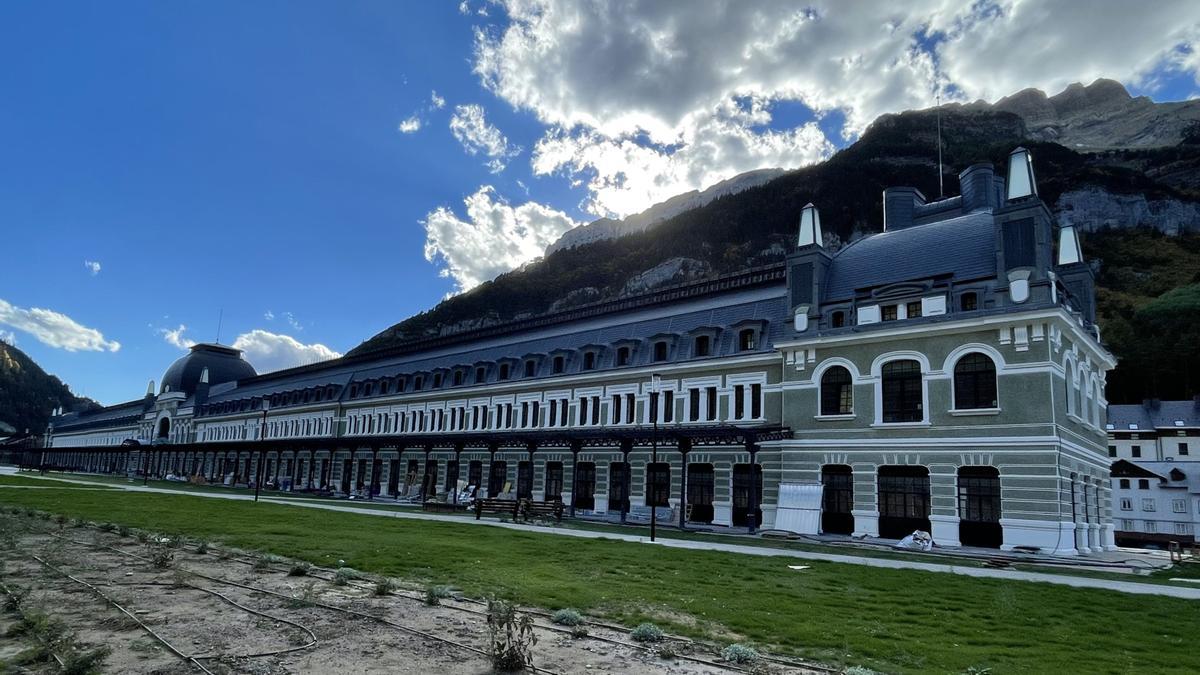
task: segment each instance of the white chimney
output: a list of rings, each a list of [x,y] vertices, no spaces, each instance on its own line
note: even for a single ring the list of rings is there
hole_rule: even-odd
[[[1063,266],[1082,262],[1083,260],[1077,232],[1073,226],[1065,226],[1060,229],[1057,264]]]
[[[1007,180],[1007,201],[1037,195],[1037,189],[1032,164],[1031,156],[1028,150],[1020,146],[1010,153]]]
[[[823,246],[823,242],[819,214],[817,209],[811,202],[803,208],[800,221],[800,225],[798,241],[798,247],[813,245]]]

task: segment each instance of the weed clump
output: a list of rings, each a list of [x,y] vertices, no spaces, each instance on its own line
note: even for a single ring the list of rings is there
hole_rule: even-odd
[[[384,596],[391,595],[394,591],[398,589],[398,585],[392,578],[382,577],[376,580],[373,592],[374,596]]]
[[[727,662],[741,664],[749,664],[758,661],[759,655],[757,651],[749,647],[739,644],[731,644],[721,651],[721,655],[723,660]]]
[[[450,587],[439,585],[428,585],[425,589],[424,601],[426,605],[433,606],[439,605],[442,599],[450,598],[452,594]]]
[[[502,600],[488,598],[487,621],[490,635],[489,651],[492,661],[493,669],[499,672],[515,672],[527,669],[533,665],[532,656],[532,647],[538,642],[533,629],[533,619],[528,615],[518,615],[515,606]]]
[[[207,542],[202,540],[197,543],[195,549],[195,553],[202,555],[207,554],[209,550],[209,546]]]
[[[635,641],[647,643],[656,643],[660,642],[665,638],[662,630],[652,623],[642,623],[633,629],[630,634]]]
[[[173,566],[175,555],[173,549],[162,543],[152,543],[148,545],[148,556],[152,565],[158,569],[167,569]]]
[[[309,575],[312,568],[310,563],[303,561],[296,561],[290,567],[287,576],[294,577],[301,577]]]
[[[551,617],[552,622],[556,624],[571,627],[578,626],[584,623],[583,617],[577,610],[567,608],[558,610]]]
[[[299,594],[288,599],[287,603],[289,607],[294,609],[310,607],[316,604],[318,594],[315,587],[315,582],[311,581],[302,586]]]
[[[336,570],[332,581],[333,585],[343,586],[348,585],[350,581],[359,578],[359,573],[354,569],[346,567],[341,567]]]

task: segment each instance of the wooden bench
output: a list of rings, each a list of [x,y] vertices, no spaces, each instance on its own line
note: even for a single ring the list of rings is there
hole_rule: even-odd
[[[526,499],[521,501],[522,506],[521,511],[524,520],[528,522],[531,516],[541,518],[548,518],[552,517],[557,522],[561,522],[563,513],[563,503],[557,500],[553,501],[535,501]]]
[[[474,507],[477,521],[485,513],[497,515],[506,515],[510,517],[515,521],[518,517],[520,501],[516,500],[508,500],[484,498],[482,499],[476,499]]]

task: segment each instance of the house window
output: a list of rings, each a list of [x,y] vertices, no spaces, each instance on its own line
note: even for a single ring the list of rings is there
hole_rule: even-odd
[[[380,381],[380,389],[379,394],[384,395],[388,394],[390,389],[390,381],[386,380]],[[309,400],[309,392],[305,392],[304,399],[305,403]]]
[[[560,374],[564,372],[565,366],[565,357],[560,355],[554,357],[552,364],[554,374]]]
[[[711,338],[707,335],[700,335],[695,338],[694,345],[693,356],[700,357],[705,357],[710,355],[711,351]]]
[[[505,380],[509,379],[510,375],[510,364],[506,363],[501,363],[499,367],[498,376],[498,380]]]
[[[760,419],[762,416],[762,385],[757,383],[751,385],[751,414],[753,419]]]
[[[443,375],[440,373],[435,373],[433,381],[433,388],[437,389],[442,387],[443,379]]]
[[[740,420],[744,418],[745,410],[744,393],[745,389],[744,385],[735,385],[733,393],[734,403],[734,418]]]
[[[653,357],[655,362],[659,362],[667,360],[668,349],[668,345],[666,341],[656,341],[654,345]]]
[[[596,366],[596,353],[591,351],[583,353],[583,370],[593,370]]]
[[[1130,489],[1130,479],[1119,479],[1119,485],[1120,489]]]
[[[974,292],[968,292],[962,294],[960,298],[960,307],[961,311],[975,311],[978,307],[978,295]]]
[[[563,465],[561,461],[546,462],[545,475],[544,501],[551,502],[557,501],[562,502],[563,478]]]
[[[592,510],[596,507],[594,497],[596,481],[596,471],[594,462],[581,462],[575,466],[573,500],[576,509]]]
[[[1189,454],[1188,449],[1188,444],[1185,442],[1179,442],[1178,445],[1178,455],[1185,456]]]
[[[531,359],[524,362],[524,377],[533,377],[535,373],[536,364],[534,360]]]
[[[674,391],[669,390],[664,392],[664,401],[663,399],[664,409],[663,418],[665,423],[672,423],[674,415]]]
[[[1189,523],[1175,523],[1175,533],[1178,535],[1188,535],[1192,534],[1192,525]]]
[[[987,355],[976,352],[965,356],[958,361],[954,369],[955,410],[997,408],[996,368],[994,362]]]
[[[739,351],[749,351],[757,349],[757,338],[756,331],[751,328],[740,330],[738,339]]]
[[[1149,479],[1139,479],[1138,484],[1138,490],[1149,490]]]
[[[688,417],[689,421],[699,421],[700,417],[700,390],[696,388],[689,389],[689,412]]]
[[[1156,511],[1156,501],[1152,498],[1142,498],[1141,508],[1143,512],[1152,512]]]
[[[475,372],[474,380],[477,385],[484,382],[486,378],[486,367],[476,367]]]
[[[456,370],[453,375],[453,385],[456,386],[462,385],[464,380],[464,373],[460,370]]]
[[[1172,502],[1172,511],[1175,513],[1187,513],[1186,504],[1186,500],[1182,499],[1173,499]]]
[[[1132,500],[1129,498],[1120,498],[1120,509],[1123,511],[1132,511]]]
[[[706,389],[707,395],[707,420],[711,421],[717,418],[717,387],[709,387]]]
[[[922,305],[920,301],[914,301],[906,303],[906,315],[908,319],[922,317]]]
[[[1117,450],[1116,446],[1109,445],[1108,448],[1109,457],[1111,458],[1117,456]]]
[[[616,366],[625,366],[630,364],[631,349],[627,346],[619,347],[616,353]]]
[[[898,305],[885,305],[881,307],[881,321],[896,321],[898,317]]]
[[[832,366],[823,373],[820,383],[820,414],[826,416],[852,414],[853,406],[853,391],[851,373],[843,366]]]
[[[358,385],[352,385],[350,389],[350,398],[356,398],[358,394]],[[278,399],[272,401],[272,405],[278,405]]]
[[[920,422],[923,418],[922,386],[920,364],[913,360],[898,360],[886,363],[882,370],[882,421],[887,423]]]
[[[647,483],[646,506],[661,507],[669,506],[670,491],[670,465],[666,463],[651,463],[646,465]]]
[[[621,396],[615,393],[612,397],[611,410],[612,422],[615,424],[619,424],[621,420]]]
[[[846,322],[846,315],[844,311],[834,311],[831,317],[831,328],[840,328],[845,326]]]
[[[1122,531],[1134,531],[1134,521],[1129,519],[1122,519]]]
[[[1155,521],[1144,521],[1144,531],[1147,533],[1156,533],[1156,525]]]
[[[1141,458],[1141,449],[1140,445],[1131,445],[1131,451],[1132,457],[1137,458]]]
[[[420,391],[423,387],[423,376],[417,376],[414,381],[414,391]]]

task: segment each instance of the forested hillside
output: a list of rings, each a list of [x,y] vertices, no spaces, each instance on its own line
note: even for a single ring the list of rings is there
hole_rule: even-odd
[[[9,424],[20,434],[28,430],[35,435],[45,430],[52,410],[60,406],[68,410],[81,410],[95,408],[99,405],[90,399],[76,397],[59,378],[48,374],[31,359],[19,349],[0,341],[0,421]]]

